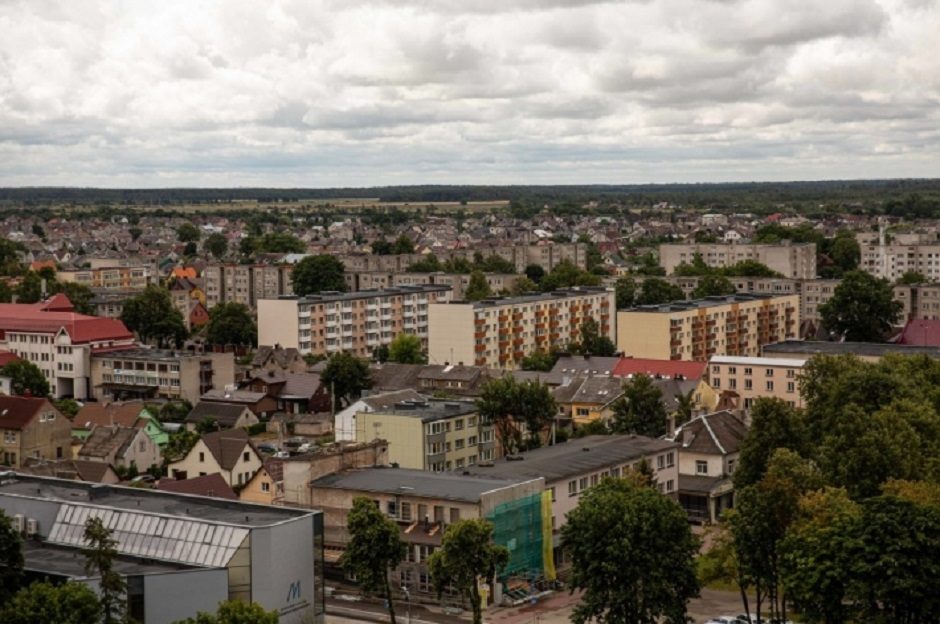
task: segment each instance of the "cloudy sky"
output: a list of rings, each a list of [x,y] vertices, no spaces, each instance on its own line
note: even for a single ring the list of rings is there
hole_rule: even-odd
[[[940,0],[271,0],[0,0],[0,185],[165,186],[359,186],[420,183],[624,183],[939,176],[940,172]]]

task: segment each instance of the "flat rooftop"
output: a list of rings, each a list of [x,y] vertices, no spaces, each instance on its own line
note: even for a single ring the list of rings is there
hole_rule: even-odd
[[[85,558],[80,549],[48,543],[39,543],[26,539],[22,544],[22,551],[24,559],[24,567],[25,571],[74,578],[85,578],[89,576],[85,570]],[[117,555],[114,559],[114,570],[124,576],[170,573],[184,570],[203,569],[203,567],[157,561],[150,559],[146,560],[124,555]]]
[[[781,297],[793,297],[797,294],[787,293],[777,295],[764,293],[738,293],[727,295],[706,297],[701,299],[683,300],[657,305],[643,305],[625,309],[620,312],[668,313],[702,309],[740,303],[771,299]]]
[[[387,467],[376,467],[352,470],[325,476],[312,482],[313,487],[321,488],[346,489],[355,491],[405,495],[461,502],[478,503],[484,493],[515,485],[531,479],[487,477]]]
[[[211,353],[201,353],[185,350],[152,349],[150,348],[126,348],[114,351],[93,354],[93,357],[102,358],[118,358],[138,360],[163,361],[174,361],[183,358],[210,358],[215,354]]]
[[[83,482],[9,472],[0,473],[0,497],[13,496],[59,502],[66,504],[86,504],[105,508],[164,515],[201,520],[244,527],[258,527],[269,526],[317,512],[313,510],[305,510],[245,503],[148,489]]]
[[[346,301],[388,296],[450,291],[451,287],[447,285],[420,284],[418,285],[406,285],[381,289],[366,289],[353,292],[327,291],[302,297],[294,295],[283,295],[277,298],[281,300],[293,300],[302,303],[316,303]]]
[[[935,358],[940,358],[940,347],[909,345],[901,345],[890,343],[834,342],[824,341],[810,341],[788,340],[762,346],[762,354],[798,354],[810,357],[817,354],[833,355],[848,354],[873,357],[881,357],[888,354],[913,355],[925,355]]]
[[[542,447],[513,456],[520,459],[501,459],[488,466],[475,465],[462,470],[473,475],[509,479],[520,479],[544,477],[547,483],[591,473],[615,465],[636,460],[646,455],[670,450],[680,447],[677,443],[630,434],[609,436],[603,435],[594,435],[551,446]]]
[[[475,402],[451,400],[447,401],[439,400],[423,401],[406,400],[394,404],[390,407],[374,410],[371,414],[387,414],[417,418],[425,422],[472,414],[478,411]]]
[[[510,297],[491,297],[478,301],[470,302],[463,300],[459,300],[448,302],[449,305],[471,305],[475,309],[481,309],[541,302],[552,301],[589,295],[595,295],[613,291],[601,286],[583,286],[571,288],[561,289],[543,293],[533,293]]]

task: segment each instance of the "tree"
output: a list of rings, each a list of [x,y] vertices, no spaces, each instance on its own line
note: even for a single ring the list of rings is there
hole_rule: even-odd
[[[24,559],[22,553],[22,540],[20,536],[15,530],[9,517],[0,508],[0,604],[5,604],[20,586],[23,576]]]
[[[15,395],[28,395],[40,397],[47,396],[50,392],[49,383],[39,368],[34,364],[25,360],[17,360],[7,364],[0,369],[0,375],[10,378],[12,390]]]
[[[183,428],[170,434],[168,441],[163,450],[163,456],[166,462],[176,461],[185,457],[198,441],[200,437],[197,432]]]
[[[726,276],[732,277],[784,277],[778,272],[773,270],[756,260],[742,260],[733,265],[722,269],[722,274]]]
[[[180,225],[176,230],[177,236],[179,241],[185,243],[194,243],[200,240],[201,236],[201,231],[191,223],[187,222]]]
[[[93,517],[85,523],[84,538],[87,545],[82,551],[86,559],[85,572],[98,578],[99,595],[104,624],[116,624],[123,621],[126,607],[126,583],[123,577],[114,570],[114,560],[118,553],[116,549],[117,541],[111,538],[112,531],[105,526],[100,517]]]
[[[406,235],[402,233],[391,246],[391,254],[411,254],[415,252],[414,242]]]
[[[123,308],[121,319],[128,328],[136,333],[143,342],[155,341],[160,348],[165,347],[171,344],[181,347],[187,333],[181,312],[173,306],[169,291],[154,285],[146,287],[144,292],[127,300]]]
[[[370,244],[371,250],[374,255],[390,255],[392,252],[392,248],[391,243],[384,239],[377,239]]]
[[[347,405],[358,399],[362,392],[371,386],[371,379],[368,361],[356,357],[346,353],[336,353],[330,357],[320,379],[331,389],[334,400],[338,400]]]
[[[543,291],[549,291],[564,288],[568,288],[576,286],[595,286],[600,284],[600,277],[591,273],[581,269],[568,260],[562,260],[547,274],[539,282]]]
[[[540,285],[542,280],[546,274],[545,269],[541,265],[535,264],[526,265],[524,272],[526,277],[535,283]]]
[[[576,508],[569,513],[561,532],[562,545],[571,560],[571,588],[584,591],[571,617],[575,624],[595,621],[628,624],[650,624],[657,621],[672,624],[683,624],[687,621],[686,610],[687,602],[699,594],[694,564],[698,543],[691,531],[686,514],[678,504],[650,488],[636,486],[625,479],[607,479],[583,493]]]
[[[250,310],[243,304],[235,302],[226,302],[215,305],[210,312],[206,330],[206,340],[208,344],[220,345],[254,346],[257,341],[257,328]]]
[[[600,335],[598,323],[593,318],[588,318],[580,325],[580,342],[569,346],[569,350],[577,354],[607,357],[613,356],[616,352],[616,347],[609,337],[604,335]]]
[[[0,281],[0,303],[11,303],[13,298],[13,291],[5,281]]]
[[[388,360],[392,362],[407,364],[422,364],[426,363],[426,358],[424,354],[421,340],[417,335],[406,333],[401,333],[388,344]]]
[[[203,243],[203,249],[214,256],[218,259],[224,258],[228,250],[228,240],[224,234],[216,232],[209,235]]]
[[[843,231],[838,233],[829,246],[828,253],[831,258],[840,272],[847,272],[856,270],[861,258],[861,253],[860,246],[855,237],[851,232]]]
[[[692,299],[698,299],[713,296],[717,296],[734,294],[737,291],[731,281],[726,277],[718,275],[707,275],[700,278],[699,282],[692,294]]]
[[[741,445],[740,454],[734,474],[735,487],[739,489],[759,482],[763,477],[773,454],[777,449],[785,448],[798,453],[804,452],[806,435],[800,414],[783,400],[774,398],[761,398],[754,402],[750,415],[751,425]]]
[[[92,302],[94,295],[93,291],[86,285],[74,282],[61,282],[53,281],[49,287],[49,293],[54,294],[61,293],[68,297],[76,311],[83,314],[93,315],[96,311]]]
[[[252,239],[251,250],[254,253],[296,253],[298,254],[306,252],[306,246],[304,242],[289,232],[268,232],[256,238]]]
[[[397,523],[384,515],[372,498],[358,497],[353,500],[353,506],[347,516],[347,526],[350,538],[341,559],[343,570],[354,575],[364,591],[371,594],[376,593],[383,597],[387,605],[391,623],[395,624],[396,620],[389,579],[389,570],[397,567],[406,554],[406,544],[402,541]]]
[[[643,282],[639,292],[635,297],[634,305],[659,305],[671,302],[684,300],[685,296],[681,288],[662,279],[653,277],[655,278],[646,278]]]
[[[23,266],[20,260],[20,254],[25,252],[26,248],[23,244],[9,240],[4,238],[0,238],[0,275],[7,276],[15,276],[21,274],[23,270]]]
[[[36,303],[42,300],[43,296],[43,278],[36,271],[28,271],[23,277],[20,283],[15,289],[18,303]],[[47,279],[46,288],[48,293],[49,280]]]
[[[618,433],[632,433],[652,437],[659,437],[665,435],[667,431],[667,414],[663,402],[663,393],[655,384],[652,378],[644,374],[638,374],[623,385],[623,396],[616,400],[613,406],[613,416],[612,429]]]
[[[46,582],[36,582],[20,590],[9,600],[0,601],[0,620],[6,624],[87,624],[101,621],[102,613],[101,605],[94,591],[89,586],[79,582],[69,582],[58,585]]]
[[[478,577],[490,581],[509,563],[509,552],[505,547],[492,543],[493,525],[485,519],[462,519],[446,527],[440,548],[428,558],[428,568],[435,587],[439,595],[449,586],[454,588],[464,600],[469,600],[473,615],[472,624],[482,624],[482,608],[478,585]]]
[[[65,398],[57,401],[53,401],[54,406],[65,416],[70,419],[73,419],[81,408],[81,405],[76,400],[69,398]]]
[[[143,233],[143,230],[139,227],[134,226],[134,227],[129,228],[128,232],[130,235],[133,242],[137,241]]]
[[[864,271],[852,271],[845,274],[841,283],[835,288],[831,299],[818,307],[823,326],[827,331],[842,335],[847,341],[868,342],[883,342],[891,329],[898,321],[902,307],[902,303],[894,299],[892,287],[887,280],[879,279]]]
[[[624,277],[618,279],[615,286],[616,309],[625,309],[633,306],[637,289],[635,280],[631,277]]]
[[[522,370],[527,371],[534,371],[547,372],[552,370],[558,357],[557,353],[553,352],[548,352],[537,350],[522,359],[521,366]]]
[[[519,296],[531,293],[536,293],[540,290],[538,284],[526,277],[518,277],[513,283],[510,289],[510,294],[513,296]]]
[[[539,446],[541,442],[540,433],[552,423],[558,407],[550,390],[547,385],[531,380],[520,382],[510,375],[488,381],[483,385],[477,405],[480,416],[493,422],[499,442],[506,454],[511,455],[524,447],[522,424],[528,435],[524,445],[532,448]]]
[[[294,293],[299,296],[319,293],[323,291],[334,291],[345,292],[347,288],[344,276],[345,268],[343,262],[333,255],[315,255],[306,257],[296,264],[292,272],[292,280]]]
[[[929,278],[922,273],[915,271],[905,271],[897,281],[897,284],[902,285],[913,285],[929,283]]]
[[[182,254],[187,257],[192,257],[197,254],[198,248],[196,242],[189,242],[185,244]]]
[[[489,285],[483,272],[475,269],[470,275],[469,282],[467,287],[464,292],[464,299],[468,301],[478,301],[491,296],[491,290]]]
[[[266,611],[257,603],[250,603],[239,600],[227,600],[220,603],[217,612],[214,614],[199,612],[195,618],[189,618],[173,623],[176,624],[279,624],[279,615],[276,610]]]

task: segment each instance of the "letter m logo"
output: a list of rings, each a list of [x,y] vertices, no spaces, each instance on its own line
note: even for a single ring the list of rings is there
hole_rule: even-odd
[[[290,584],[290,586],[287,598],[287,603],[300,599],[301,595],[301,585],[299,580]]]

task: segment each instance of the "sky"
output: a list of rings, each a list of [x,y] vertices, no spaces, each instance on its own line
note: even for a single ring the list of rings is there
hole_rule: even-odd
[[[405,184],[563,184],[845,179],[940,176],[940,0],[159,0],[0,0],[0,186],[201,187],[211,186],[348,187]]]

